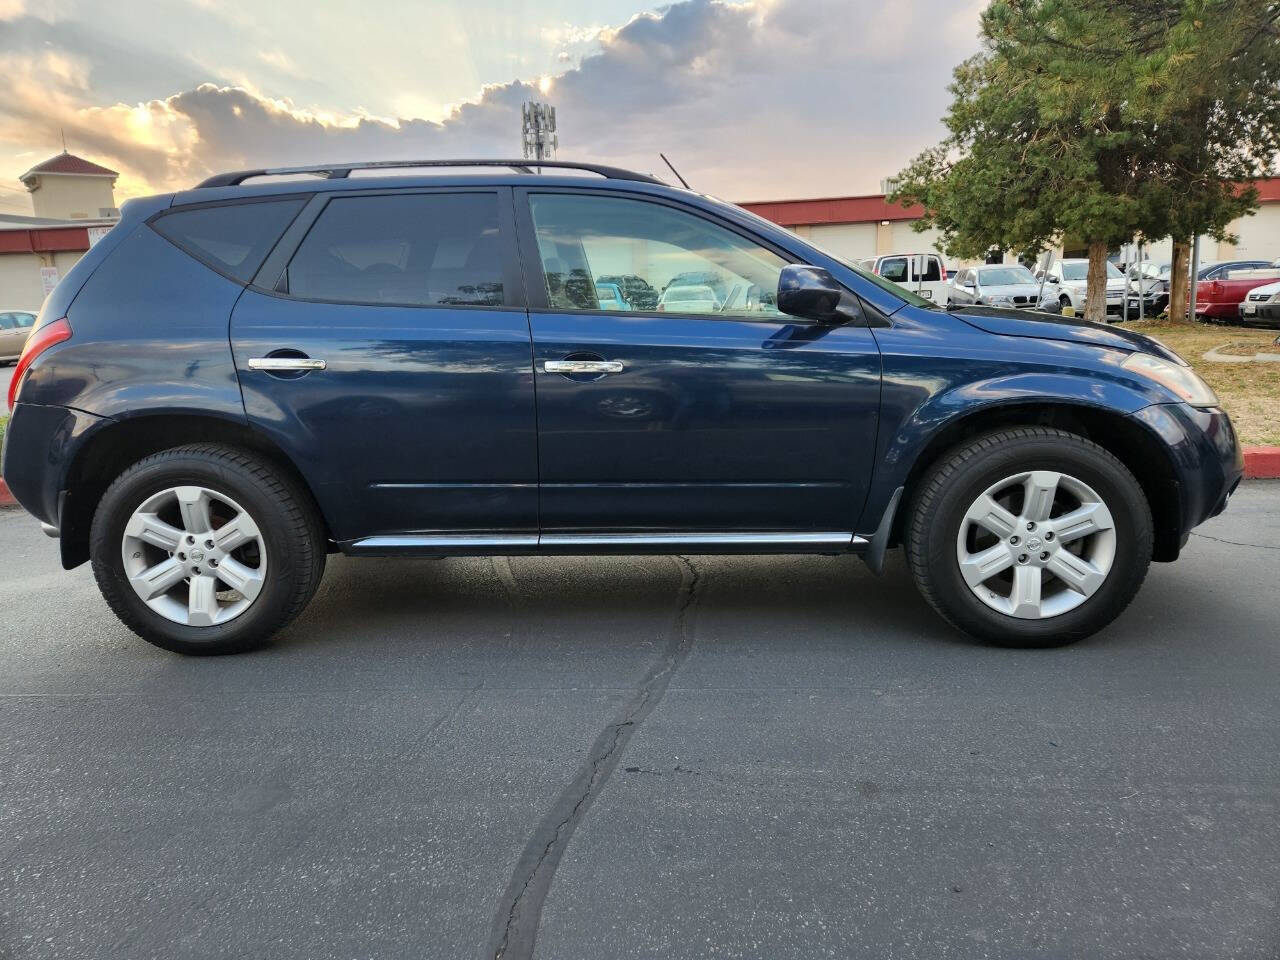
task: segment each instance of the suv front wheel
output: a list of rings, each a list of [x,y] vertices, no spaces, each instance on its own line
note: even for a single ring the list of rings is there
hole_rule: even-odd
[[[943,617],[967,634],[999,645],[1040,647],[1069,643],[1089,635],[1111,622],[1129,604],[1145,577],[1152,553],[1153,531],[1150,510],[1141,488],[1129,470],[1105,449],[1078,435],[1051,428],[1026,427],[1002,430],[976,438],[944,456],[923,479],[916,497],[905,544],[908,561],[920,592]]]
[[[277,468],[248,451],[209,443],[164,450],[133,464],[112,483],[97,507],[91,531],[91,557],[95,576],[106,601],[124,624],[147,641],[168,650],[189,654],[238,653],[260,645],[300,613],[319,584],[325,561],[324,540],[307,500]]]

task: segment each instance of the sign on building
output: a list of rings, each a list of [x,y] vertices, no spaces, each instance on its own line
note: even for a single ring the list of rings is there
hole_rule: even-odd
[[[109,226],[93,226],[87,228],[88,242],[90,247],[94,246],[98,241],[105,237],[112,227]]]
[[[55,288],[59,280],[59,275],[57,267],[51,266],[41,266],[40,273],[43,295],[47,297]]]

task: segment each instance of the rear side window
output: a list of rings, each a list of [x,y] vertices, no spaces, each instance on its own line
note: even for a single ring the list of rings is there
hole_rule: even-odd
[[[913,279],[925,282],[935,282],[941,280],[941,270],[939,258],[927,255],[921,264],[918,259],[913,264]]]
[[[465,193],[461,194],[418,194],[336,198],[328,203],[289,264],[285,280],[288,294],[305,299],[352,303],[418,306],[501,306],[504,302],[502,248],[499,234],[497,193]]]
[[[908,276],[908,263],[906,258],[887,258],[881,263],[880,276],[896,283],[906,283]]]
[[[251,279],[282,234],[306,202],[306,197],[180,209],[162,216],[151,223],[158,232],[187,252],[243,283]]]

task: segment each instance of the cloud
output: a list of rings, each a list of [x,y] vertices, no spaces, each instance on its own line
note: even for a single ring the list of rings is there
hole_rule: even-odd
[[[25,5],[24,0],[0,0],[0,21],[6,21],[16,19],[25,13]]]
[[[277,72],[290,76],[302,76],[302,71],[289,55],[279,49],[269,50],[259,51],[258,58],[261,62]]]
[[[0,53],[0,70],[14,81],[0,108],[0,141],[11,144],[56,143],[60,126],[77,149],[122,171],[120,193],[179,188],[219,169],[364,159],[519,155],[520,102],[540,98],[557,105],[562,159],[588,159],[659,172],[658,150],[667,153],[694,187],[738,200],[870,191],[939,135],[951,67],[976,47],[976,13],[960,12],[946,0],[900,0],[889,17],[878,7],[859,18],[845,0],[684,0],[657,13],[637,16],[619,29],[558,27],[565,43],[597,45],[580,62],[539,85],[537,78],[488,86],[437,120],[309,109],[242,85],[207,83],[140,103],[95,104],[85,55],[51,49]],[[288,54],[275,49],[258,55],[279,74],[294,65]]]

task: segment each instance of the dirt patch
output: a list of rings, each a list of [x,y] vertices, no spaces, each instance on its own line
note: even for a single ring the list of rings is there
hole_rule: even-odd
[[[1215,324],[1155,322],[1125,323],[1130,329],[1155,337],[1189,361],[1216,392],[1225,408],[1230,414],[1243,444],[1280,445],[1280,362],[1247,362],[1243,358],[1259,353],[1280,353],[1280,347],[1275,346],[1276,332]],[[1228,362],[1212,362],[1201,359],[1207,351],[1231,347]]]

